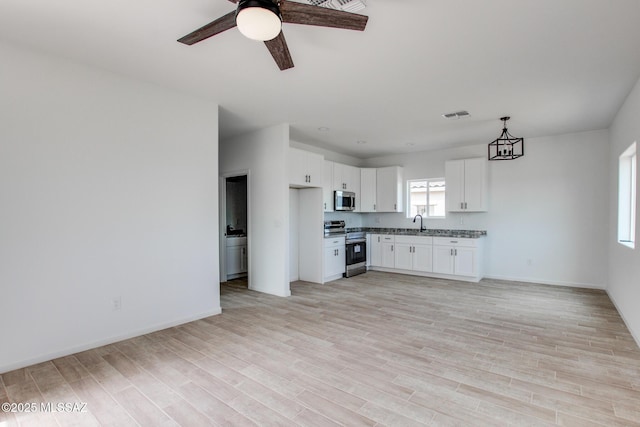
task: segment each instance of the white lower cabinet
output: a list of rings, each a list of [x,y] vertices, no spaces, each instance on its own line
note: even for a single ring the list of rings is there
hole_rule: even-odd
[[[394,268],[395,264],[395,235],[379,234],[373,234],[370,239],[371,251],[370,249],[371,258],[369,264],[374,267]]]
[[[432,272],[432,238],[419,236],[395,236],[395,269],[410,270],[424,272]]]
[[[226,239],[226,270],[227,278],[235,278],[248,272],[247,261],[247,237],[234,237]]]
[[[371,234],[369,238],[369,268],[387,271],[395,271],[426,276],[446,278],[478,282],[482,277],[482,238],[452,238],[421,236]]]
[[[345,236],[339,237],[325,238],[324,243],[324,265],[323,269],[324,277],[324,282],[335,280],[342,277],[346,270]]]
[[[481,269],[480,256],[479,239],[459,238],[446,238],[436,237],[433,242],[433,271],[436,273],[475,277],[480,275]]]

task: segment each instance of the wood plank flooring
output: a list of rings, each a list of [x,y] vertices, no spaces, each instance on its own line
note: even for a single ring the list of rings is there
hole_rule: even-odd
[[[0,402],[86,402],[86,412],[0,413],[0,426],[223,426],[335,426],[400,426],[423,425],[446,426],[556,425],[571,426],[640,426],[640,351],[604,291],[491,281],[474,284],[374,272],[321,285],[299,282],[292,284],[292,298],[280,298],[249,291],[242,281],[221,286],[223,314],[0,375]]]

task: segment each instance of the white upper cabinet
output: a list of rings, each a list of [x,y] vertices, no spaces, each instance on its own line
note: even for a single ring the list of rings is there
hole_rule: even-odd
[[[403,168],[398,166],[377,168],[376,173],[376,212],[403,212]]]
[[[298,187],[322,187],[323,183],[323,167],[324,157],[321,155],[289,147],[289,181],[290,185]]]
[[[470,159],[454,160],[445,162],[446,198],[446,203],[447,211],[452,212],[482,212],[488,210],[488,174],[487,161],[483,158],[474,158]]]
[[[338,191],[349,191],[356,194],[355,200],[356,204],[355,209],[356,212],[360,211],[360,187],[361,185],[360,168],[348,165],[337,163],[333,163],[333,190]]]
[[[377,170],[374,168],[360,168],[361,178],[360,207],[360,212],[376,212],[376,189],[377,187],[376,182]]]
[[[334,163],[333,182],[334,190],[339,191],[349,191],[359,193],[360,191],[360,169],[356,167],[338,163]]]
[[[334,162],[326,160],[324,160],[323,165],[323,208],[325,212],[334,212],[334,197],[333,180]]]

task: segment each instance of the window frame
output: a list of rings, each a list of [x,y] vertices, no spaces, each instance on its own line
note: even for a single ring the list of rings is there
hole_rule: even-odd
[[[434,178],[430,178],[408,179],[406,181],[406,209],[406,218],[413,218],[416,216],[412,214],[411,205],[411,184],[415,182],[426,182],[426,205],[425,214],[421,214],[423,218],[434,219],[445,219],[447,214],[446,209],[446,181],[444,177],[438,177]],[[445,182],[444,198],[443,203],[444,209],[444,213],[442,216],[438,215],[434,216],[429,215],[429,203],[430,199],[429,184],[431,182],[437,182]]]
[[[618,168],[618,227],[617,239],[618,243],[628,248],[635,249],[636,233],[636,222],[637,170],[637,153],[636,149],[637,143],[633,142],[619,157]]]

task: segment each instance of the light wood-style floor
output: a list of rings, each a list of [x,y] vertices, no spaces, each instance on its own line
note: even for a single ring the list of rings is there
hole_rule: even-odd
[[[0,402],[86,402],[88,413],[0,413],[0,425],[154,426],[263,425],[343,426],[372,425],[402,426],[407,425],[484,426],[518,425],[619,426],[640,425],[640,351],[605,293],[601,291],[490,281],[473,284],[373,272],[323,285],[292,283],[292,298],[278,298],[246,290],[245,282],[221,286],[224,314],[1,375]]]

